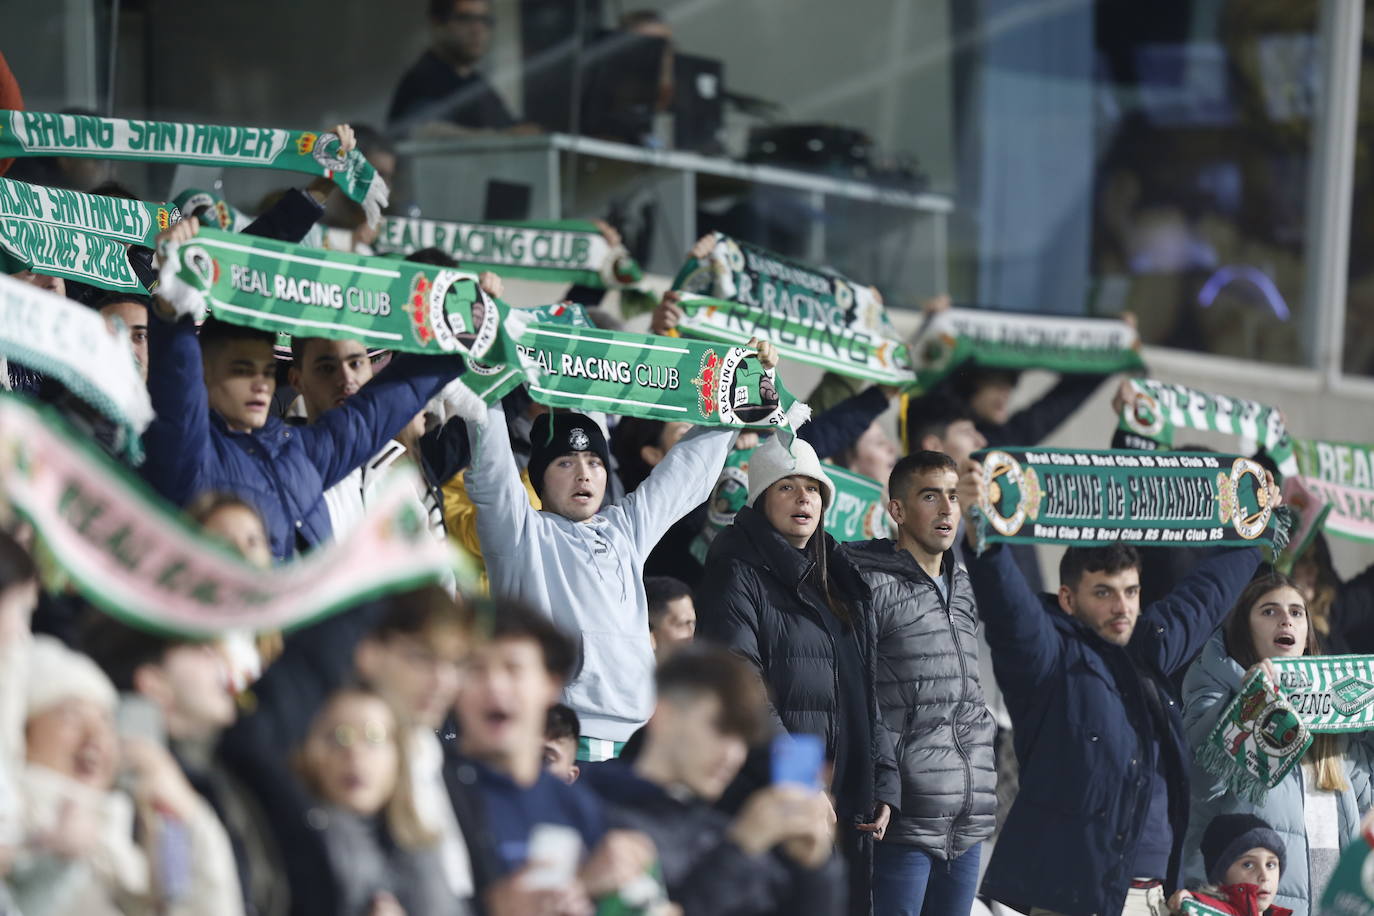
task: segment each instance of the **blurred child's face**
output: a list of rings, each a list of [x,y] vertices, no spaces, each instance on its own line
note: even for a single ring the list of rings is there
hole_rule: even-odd
[[[477,758],[498,763],[525,754],[532,746],[541,747],[549,707],[557,702],[561,686],[545,667],[541,646],[531,639],[513,638],[488,642],[472,652],[455,707],[460,720],[464,751]]]
[[[273,564],[269,542],[261,520],[256,514],[244,506],[230,504],[221,506],[205,519],[201,530],[224,541],[240,553],[250,564],[267,569]]]
[[[343,694],[329,704],[316,718],[305,748],[305,761],[324,800],[364,816],[376,815],[385,806],[395,789],[399,773],[399,759],[397,725],[390,708],[378,698],[362,694]]]
[[[233,724],[237,714],[237,708],[230,687],[229,674],[222,651],[217,643],[179,644],[167,651],[161,663],[152,667],[152,678],[143,685],[158,692],[158,700],[166,711],[168,734],[177,738],[191,738],[211,735]]]
[[[1278,856],[1266,848],[1254,848],[1241,855],[1230,867],[1224,875],[1224,884],[1251,884],[1259,887],[1258,902],[1261,911],[1267,909],[1272,903],[1279,884],[1280,868]]]
[[[558,739],[548,739],[544,740],[543,759],[544,769],[561,781],[567,784],[575,783],[581,773],[576,761],[577,740],[573,738],[566,737]]]
[[[203,352],[204,378],[210,407],[221,416],[231,431],[248,432],[262,427],[268,419],[271,401],[275,390],[276,361],[271,343],[254,339],[230,339],[211,346]]]
[[[116,732],[111,711],[92,701],[72,696],[52,705],[32,716],[26,721],[25,746],[27,762],[42,766],[96,790],[106,791],[113,786],[119,758]]]
[[[460,667],[467,650],[467,641],[463,633],[454,627],[435,627],[421,634],[393,633],[382,639],[366,638],[359,645],[355,660],[359,672],[369,685],[385,696],[410,724],[432,730],[440,727],[457,694],[460,684]]]

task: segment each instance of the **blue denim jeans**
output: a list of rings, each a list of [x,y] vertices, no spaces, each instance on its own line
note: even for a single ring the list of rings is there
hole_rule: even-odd
[[[916,847],[890,842],[877,842],[875,846],[875,856],[873,894],[875,916],[968,916],[976,895],[981,844],[974,846],[952,861],[946,862],[935,859]]]

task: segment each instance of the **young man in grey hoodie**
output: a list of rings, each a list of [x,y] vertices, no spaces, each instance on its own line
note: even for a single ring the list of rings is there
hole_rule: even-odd
[[[645,559],[670,526],[709,497],[737,433],[736,429],[696,428],[674,445],[641,485],[619,502],[603,508],[610,459],[605,439],[598,425],[583,414],[567,413],[539,416],[531,432],[530,482],[544,505],[541,511],[531,507],[509,444],[504,413],[499,403],[481,413],[469,427],[473,458],[464,480],[477,511],[477,529],[493,595],[518,600],[543,611],[579,642],[579,667],[565,691],[565,701],[580,717],[579,760],[598,761],[617,756],[625,741],[647,721],[653,709],[655,658],[649,635],[647,600],[642,579]],[[759,359],[767,369],[777,364],[773,346],[758,344]]]

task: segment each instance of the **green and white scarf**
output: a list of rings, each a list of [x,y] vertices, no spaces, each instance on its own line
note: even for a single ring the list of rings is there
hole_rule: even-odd
[[[1132,397],[1123,407],[1120,422],[1123,431],[1146,440],[1132,446],[1172,448],[1175,443],[1175,430],[1181,428],[1230,434],[1260,446],[1271,456],[1285,479],[1299,471],[1291,437],[1278,410],[1251,400],[1209,393],[1183,386],[1150,379],[1131,379]]]
[[[1116,319],[1076,318],[964,309],[951,309],[929,316],[911,345],[911,357],[916,369],[919,389],[926,391],[966,364],[982,368],[1014,370],[1043,369],[1065,374],[1106,374],[1138,371],[1144,368],[1137,331],[1125,322]]]
[[[389,194],[386,183],[356,148],[343,157],[339,155],[340,138],[332,131],[322,132],[116,119],[29,111],[0,110],[0,158],[48,155],[188,164],[281,169],[330,178],[349,198],[362,206],[370,225],[377,225]]]
[[[157,234],[179,220],[180,214],[175,205],[145,203],[140,201],[84,193],[0,178],[0,217],[7,219],[22,219],[89,233],[125,243],[152,247]]]
[[[722,470],[706,504],[706,515],[701,532],[694,537],[689,549],[694,559],[704,566],[710,545],[723,529],[732,524],[736,514],[747,503],[748,491],[748,462],[755,449],[734,449],[728,454]]]
[[[172,203],[182,214],[190,215],[203,208],[209,207],[215,222],[207,225],[211,228],[217,228],[225,231],[238,232],[251,223],[251,219],[228,202],[223,196],[211,191],[193,188],[184,190],[174,197]]]
[[[1287,509],[1270,507],[1264,468],[1249,458],[1211,454],[1004,448],[974,454],[983,463],[986,499],[978,508],[978,553],[989,542],[1049,543],[1093,547],[1115,541],[1147,546],[1269,546],[1277,553],[1285,546],[1292,518]]]
[[[1223,781],[1232,792],[1256,804],[1288,774],[1312,742],[1311,734],[1363,732],[1374,729],[1374,656],[1349,655],[1270,659],[1280,681],[1276,688],[1262,668],[1249,673],[1203,744],[1195,751],[1199,764]]]
[[[678,326],[679,332],[691,336],[742,344],[755,337],[773,342],[782,355],[845,375],[896,386],[909,385],[914,379],[906,346],[892,326],[875,291],[836,274],[819,271],[752,245],[718,234],[715,244],[706,259],[689,258],[674,280],[673,288],[687,293],[681,303],[685,316]]]
[[[824,468],[835,488],[835,499],[825,512],[825,529],[838,542],[849,542],[889,536],[890,530],[887,513],[882,501],[883,485],[876,480],[827,463]]]
[[[119,428],[119,440],[115,445],[135,464],[142,461],[141,434],[155,416],[131,347],[128,329],[109,330],[100,314],[62,297],[8,277],[0,276],[0,354],[44,375],[57,379],[77,397],[89,404]]]
[[[1319,913],[1323,916],[1370,916],[1374,911],[1374,825],[1366,824],[1361,829],[1358,838],[1353,838],[1342,852],[1336,868],[1322,895]]]
[[[250,565],[219,541],[201,533],[142,482],[95,450],[54,414],[11,395],[0,395],[0,499],[33,525],[37,535],[74,585],[94,604],[109,613],[146,628],[198,639],[239,629],[267,630],[299,627],[383,593],[441,581],[449,565],[448,547],[434,538],[413,496],[417,482],[398,472],[390,475],[363,522],[345,539],[295,562],[266,571]]]
[[[1185,898],[1180,905],[1183,916],[1231,916],[1228,912],[1216,908],[1203,903],[1194,898]]]
[[[1307,488],[1321,500],[1330,504],[1330,512],[1325,521],[1325,530],[1355,540],[1374,542],[1374,447],[1359,444],[1295,439],[1295,449],[1299,471]]]
[[[516,387],[527,380],[527,371],[517,363],[513,364],[503,363],[488,365],[470,358],[467,362],[467,371],[460,377],[460,381],[487,404],[495,403]],[[582,305],[566,302],[529,308],[514,309],[498,299],[498,307],[504,312],[514,311],[518,315],[524,316],[532,323],[553,327],[595,328]]]
[[[496,306],[477,285],[475,274],[417,263],[322,250],[203,228],[195,237],[181,245],[168,245],[162,253],[160,294],[181,314],[203,314],[207,305],[222,320],[270,331],[333,339],[356,339],[367,346],[429,354],[460,353],[481,359],[498,344],[500,320]]]
[[[775,370],[764,370],[753,350],[677,338],[532,323],[519,312],[510,312],[504,321],[516,359],[530,373],[529,392],[534,400],[549,406],[601,411],[656,420],[728,427],[783,428],[805,421],[806,409],[785,390]]]
[[[642,279],[642,271],[623,246],[612,246],[592,222],[580,220],[533,222],[454,222],[415,218],[389,217],[383,220],[374,246],[380,254],[392,253],[406,255],[422,248],[437,247],[459,261],[466,270],[491,269],[507,277],[608,288],[632,284]]]
[[[109,290],[142,294],[147,292],[129,263],[125,247],[118,241],[88,232],[45,222],[0,215],[0,273],[11,274],[27,270],[78,281]]]

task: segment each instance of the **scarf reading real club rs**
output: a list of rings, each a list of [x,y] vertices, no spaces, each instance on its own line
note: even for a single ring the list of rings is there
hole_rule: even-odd
[[[1264,468],[1249,458],[1213,454],[1006,448],[980,451],[973,456],[983,462],[986,498],[977,508],[977,551],[981,553],[988,542],[1052,543],[1094,547],[1113,541],[1150,546],[1267,546],[1277,553],[1285,546],[1292,519],[1286,507],[1271,507]]]
[[[339,155],[340,136],[330,130],[323,132],[117,119],[30,111],[0,110],[0,157],[39,156],[86,157],[195,165],[214,165],[281,169],[330,178],[349,198],[363,207],[369,225],[377,225],[390,194],[384,181],[356,148],[345,155]]]

